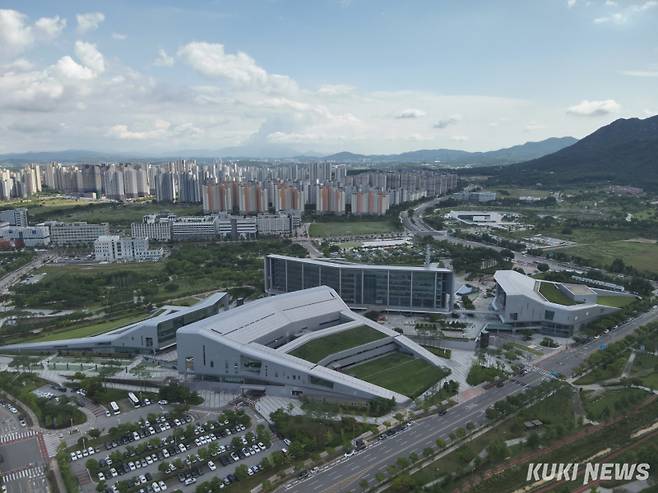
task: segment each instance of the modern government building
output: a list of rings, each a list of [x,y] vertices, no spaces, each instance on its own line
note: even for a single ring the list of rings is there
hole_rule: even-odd
[[[377,398],[406,402],[410,397],[350,375],[348,368],[377,358],[389,356],[412,360],[426,368],[431,367],[454,370],[454,378],[464,378],[462,369],[449,360],[441,359],[406,337],[352,311],[333,289],[323,286],[256,300],[228,310],[228,294],[216,293],[190,307],[163,306],[164,312],[146,320],[97,336],[56,341],[17,344],[1,347],[0,352],[14,353],[25,352],[41,353],[52,352],[68,353],[72,352],[154,354],[176,346],[177,370],[183,379],[197,388],[230,388],[291,397],[307,396],[342,402],[361,403]]]
[[[454,284],[453,273],[450,269],[440,268],[433,265],[418,267],[356,264],[332,259],[317,259],[299,258],[276,255],[268,255],[265,259],[265,291],[270,294],[281,294],[324,285],[333,288],[347,305],[355,309],[369,309],[425,313],[446,313],[451,311],[454,301]]]
[[[491,307],[498,315],[501,322],[511,328],[535,328],[546,334],[565,337],[573,336],[574,330],[582,328],[600,318],[618,311],[618,307],[606,305],[617,296],[625,296],[617,292],[589,287],[585,285],[538,280],[512,270],[500,270],[495,273],[496,293]]]

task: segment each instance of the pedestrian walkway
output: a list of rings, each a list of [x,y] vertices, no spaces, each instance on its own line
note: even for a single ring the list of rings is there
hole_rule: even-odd
[[[59,445],[63,439],[56,434],[52,433],[47,433],[42,435],[43,441],[44,442],[48,458],[49,457],[53,457],[56,455],[57,451]]]
[[[228,405],[240,395],[239,393],[235,393],[223,391],[199,390],[198,393],[204,399],[203,403],[195,407],[203,409],[218,409]]]
[[[33,430],[25,430],[23,431],[13,432],[0,436],[0,443],[10,443],[24,440],[38,435],[39,433]]]
[[[301,407],[301,403],[299,400],[290,398],[273,396],[265,396],[258,399],[255,405],[256,411],[269,421],[271,413],[272,413],[279,409],[283,409],[287,413],[293,415],[301,415],[305,414]]]
[[[34,466],[19,470],[15,471],[11,471],[3,474],[3,482],[8,483],[26,478],[30,479],[35,478],[44,477],[46,473],[46,466]]]

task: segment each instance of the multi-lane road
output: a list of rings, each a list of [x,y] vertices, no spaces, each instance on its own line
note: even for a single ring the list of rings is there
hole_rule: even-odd
[[[558,372],[567,377],[588,356],[601,348],[601,344],[609,344],[624,337],[646,323],[658,320],[658,309],[654,308],[614,330],[587,344],[563,350],[537,363],[529,373],[506,383],[503,387],[494,387],[485,391],[473,398],[451,408],[445,416],[434,415],[418,420],[410,427],[394,436],[378,441],[349,458],[342,458],[325,466],[304,480],[296,480],[283,486],[280,490],[292,493],[303,493],[309,491],[319,491],[331,493],[340,493],[359,490],[358,483],[364,479],[372,484],[375,477],[379,472],[383,472],[400,457],[407,457],[413,452],[421,456],[423,449],[434,445],[437,438],[446,439],[453,431],[469,422],[478,425],[486,423],[485,410],[499,400],[538,384],[547,378],[550,372]]]

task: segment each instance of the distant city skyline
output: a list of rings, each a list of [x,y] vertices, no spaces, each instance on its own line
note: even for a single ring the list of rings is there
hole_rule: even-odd
[[[135,2],[120,1],[14,2],[0,1],[0,153],[73,149],[149,154],[194,150],[235,149],[251,155],[311,152],[325,154],[343,151],[368,154],[395,153],[424,148],[447,148],[482,151],[567,135],[579,138],[618,118],[658,115],[658,0],[561,0],[537,2],[453,2],[368,0]]]

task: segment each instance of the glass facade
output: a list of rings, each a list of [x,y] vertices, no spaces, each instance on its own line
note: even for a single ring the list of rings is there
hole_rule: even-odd
[[[448,272],[439,272],[432,270],[392,269],[384,267],[363,268],[310,262],[300,259],[267,258],[268,290],[275,292],[290,292],[325,285],[335,289],[347,304],[361,306],[378,306],[411,311],[418,310],[424,311],[451,310],[452,273]]]
[[[207,307],[191,311],[158,323],[157,327],[158,341],[160,347],[167,344],[167,343],[175,341],[176,333],[177,329],[183,326],[219,313],[220,304],[224,301],[220,299],[215,303]]]

